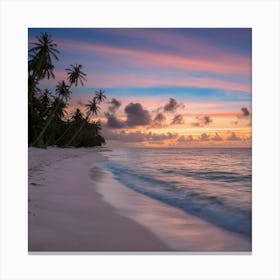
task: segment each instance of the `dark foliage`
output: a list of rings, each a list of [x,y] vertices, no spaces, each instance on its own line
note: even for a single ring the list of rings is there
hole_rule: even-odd
[[[97,103],[100,104],[106,99],[105,91],[101,89],[94,94],[93,101],[86,105],[87,113],[85,118],[78,107],[71,118],[66,113],[69,99],[71,98],[71,87],[79,84],[83,85],[86,80],[85,78],[86,74],[81,71],[82,65],[71,65],[66,69],[68,77],[69,84],[63,81],[54,86],[55,94],[48,89],[40,89],[40,81],[44,79],[54,79],[55,75],[54,70],[53,59],[57,61],[59,52],[56,48],[57,46],[53,41],[48,33],[41,33],[36,42],[32,43],[33,47],[29,50],[28,71],[28,139],[29,145],[45,148],[50,145],[82,147],[100,146],[105,144],[105,139],[100,135],[101,129],[100,123],[93,121],[92,123],[90,117],[96,116],[100,109]]]

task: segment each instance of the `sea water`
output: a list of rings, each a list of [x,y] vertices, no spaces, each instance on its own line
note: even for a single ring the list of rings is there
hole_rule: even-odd
[[[251,149],[247,148],[127,148],[123,149],[116,149],[107,153],[111,159],[107,162],[99,163],[98,166],[111,172],[115,178],[128,188],[151,198],[175,207],[204,220],[227,231],[240,234],[251,240],[252,227],[251,222],[252,213],[251,208],[252,181],[251,158]]]

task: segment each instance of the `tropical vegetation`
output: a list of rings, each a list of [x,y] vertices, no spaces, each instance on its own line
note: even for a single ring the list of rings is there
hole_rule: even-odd
[[[51,145],[55,145],[63,147],[73,146],[74,147],[83,147],[100,146],[105,143],[105,139],[101,135],[101,123],[93,119],[101,111],[100,104],[106,100],[105,91],[102,89],[96,90],[91,100],[85,105],[86,115],[84,116],[79,107],[71,114],[69,111],[69,101],[71,97],[73,87],[77,87],[79,85],[83,86],[86,81],[86,74],[82,70],[83,66],[80,64],[72,64],[66,69],[67,81],[62,80],[53,86],[53,90],[47,88],[43,88],[40,83],[46,79],[50,80],[55,80],[55,72],[54,61],[59,61],[59,52],[56,45],[48,33],[42,33],[36,37],[37,41],[32,43],[32,47],[28,50],[28,143],[33,146],[40,147],[46,147]]]

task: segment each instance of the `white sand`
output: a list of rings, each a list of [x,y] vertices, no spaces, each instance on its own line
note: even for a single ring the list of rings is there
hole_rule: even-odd
[[[84,149],[86,148],[72,149],[51,148],[43,149],[29,148],[29,190],[28,194],[29,204],[29,218],[28,222],[29,228],[28,237],[29,241],[29,251],[163,251],[169,249],[154,234],[144,227],[126,217],[119,215],[114,209],[101,198],[101,195],[94,191],[94,184],[89,174],[91,164],[95,162],[107,160],[98,149]]]

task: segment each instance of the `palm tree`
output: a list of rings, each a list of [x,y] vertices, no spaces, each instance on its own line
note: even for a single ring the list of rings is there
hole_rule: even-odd
[[[51,38],[51,36],[46,33],[41,33],[41,36],[36,36],[37,42],[31,44],[35,46],[28,51],[29,56],[28,67],[28,101],[29,111],[33,111],[34,95],[37,91],[38,81],[46,77],[49,79],[55,77],[53,72],[54,68],[52,61],[52,59],[59,60],[57,55],[59,52],[56,48],[57,46]],[[28,124],[31,125],[31,120]]]
[[[79,134],[85,125],[88,121],[91,115],[97,115],[100,109],[96,102],[96,98],[95,97],[91,100],[93,101],[88,101],[89,103],[85,105],[88,109],[86,117],[82,123],[82,125],[80,127],[68,142],[67,145],[68,146],[70,145]]]
[[[44,143],[47,147],[51,142],[52,145],[55,141],[55,140],[60,133],[61,129],[61,126],[64,125],[64,121],[62,121],[62,117],[63,119],[65,115],[65,109],[67,105],[63,100],[59,99],[59,97],[55,97],[52,106],[54,112],[52,120],[49,125],[47,131],[45,135]]]
[[[81,71],[82,65],[79,64],[78,66],[77,64],[73,65],[71,63],[70,68],[66,68],[65,70],[69,72],[67,72],[68,78],[68,82],[69,80],[70,85],[75,84],[76,88],[78,85],[79,82],[83,87],[84,83],[82,82],[86,81],[85,76],[86,78],[86,74],[85,73]]]
[[[53,119],[60,120],[64,117],[65,113],[65,109],[67,106],[66,102],[62,99],[58,97],[55,97],[52,105],[53,111]]]
[[[73,124],[78,123],[80,123],[83,119],[83,118],[82,114],[79,108],[77,108],[75,112],[71,118],[72,119],[72,123],[71,121],[70,124],[68,120],[68,126],[60,137],[56,140],[54,144],[56,145],[59,144],[59,143],[71,128],[72,128]]]
[[[41,115],[44,119],[47,116],[50,110],[51,100],[52,96],[50,91],[47,89],[45,89],[42,94],[41,98],[40,99],[42,109]]]
[[[95,98],[97,101],[97,103],[101,103],[102,102],[107,98],[105,94],[104,95],[105,91],[106,90],[98,89],[100,90],[96,90],[95,93]]]
[[[101,129],[101,124],[98,120],[97,122],[93,122],[95,134],[98,135],[99,135],[99,131],[100,132],[102,128]]]
[[[62,100],[68,101],[70,97],[71,93],[70,88],[69,84],[68,86],[63,80],[61,83],[60,81],[56,87],[56,93],[57,93],[59,98]]]
[[[100,110],[100,107],[97,105],[95,97],[91,100],[93,101],[88,101],[89,103],[85,105],[88,109],[86,120],[87,119],[89,118],[91,114],[96,115],[97,115]]]
[[[105,138],[100,135],[101,128],[102,130],[100,122],[93,122],[91,125],[93,129],[94,133],[94,135],[92,139],[93,143],[91,143],[91,145],[96,146],[101,146],[102,144],[106,144]]]
[[[38,80],[42,79],[46,77],[49,79],[50,77],[54,78],[54,72],[53,74],[54,67],[51,59],[59,60],[57,55],[60,52],[56,49],[57,45],[52,40],[50,35],[45,32],[38,36],[35,37],[39,41],[31,44],[35,46],[29,50],[29,54],[30,58],[28,65],[29,74],[34,80]]]
[[[28,92],[29,102],[33,101],[31,99],[36,93],[40,92],[40,90],[38,86],[38,81],[31,77],[31,75],[29,75],[28,78]]]
[[[56,87],[56,92],[58,95],[58,96],[55,100],[56,104],[55,104],[54,108],[49,116],[46,121],[45,125],[40,133],[33,143],[32,145],[35,145],[43,136],[53,119],[57,111],[62,105],[62,103],[67,102],[69,98],[71,93],[70,88],[70,86],[66,85],[64,81],[61,82],[60,81]]]
[[[79,108],[76,108],[76,110],[72,117],[70,118],[73,119],[75,121],[79,121],[83,119],[83,118],[82,114]]]

